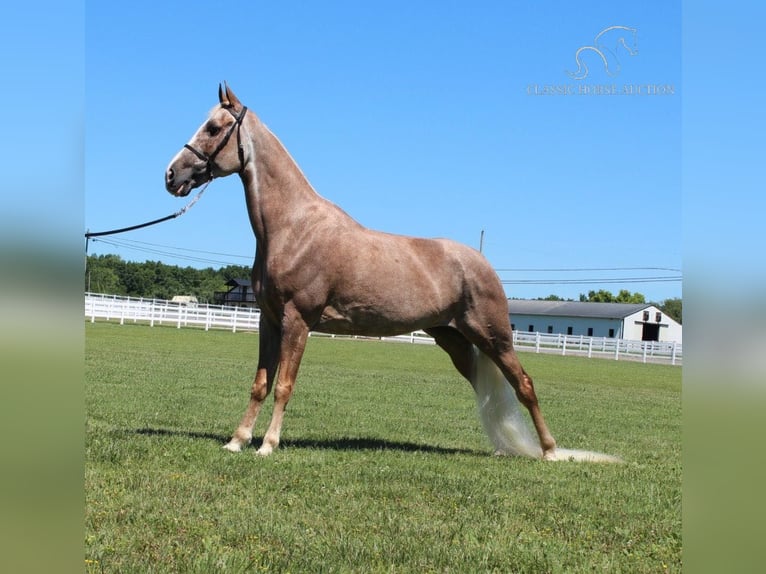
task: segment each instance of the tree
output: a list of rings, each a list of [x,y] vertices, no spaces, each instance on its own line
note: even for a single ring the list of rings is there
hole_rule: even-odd
[[[609,291],[601,289],[597,292],[592,290],[587,295],[583,294],[580,294],[580,302],[597,302],[620,303],[645,303],[646,301],[644,295],[638,292],[634,293],[624,289],[619,291],[616,297]]]
[[[588,292],[587,296],[584,294],[580,294],[580,302],[614,302],[614,297],[612,293],[608,291],[602,289],[597,292],[592,290]]]
[[[657,305],[662,311],[680,324],[682,323],[682,298],[672,298],[665,300],[661,303]]]
[[[620,290],[618,294],[615,298],[615,302],[620,303],[647,303],[643,294],[637,292],[633,293],[627,290]]]
[[[124,271],[125,263],[118,255],[101,255],[99,256],[89,256],[87,259],[85,273],[85,290],[87,291],[119,295],[124,295],[127,293],[122,280],[122,276]]]
[[[90,292],[112,294],[122,294],[123,291],[118,274],[112,268],[101,266],[95,266],[87,271],[86,276],[86,290]]]

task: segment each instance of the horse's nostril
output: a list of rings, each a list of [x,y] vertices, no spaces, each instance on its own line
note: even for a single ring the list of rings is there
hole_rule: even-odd
[[[167,180],[168,182],[172,182],[174,178],[174,172],[172,168],[167,170],[167,175],[166,173]]]

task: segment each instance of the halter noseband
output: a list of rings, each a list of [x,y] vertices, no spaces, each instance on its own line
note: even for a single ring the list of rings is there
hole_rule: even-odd
[[[245,115],[247,111],[247,107],[243,106],[239,114],[235,114],[228,106],[224,108],[235,118],[235,122],[231,126],[223,138],[219,143],[211,154],[207,155],[186,143],[183,147],[189,150],[202,160],[206,162],[206,173],[213,179],[213,169],[218,167],[215,163],[215,159],[218,154],[226,145],[235,129],[237,133],[238,155],[241,167],[244,167],[244,150],[241,141],[240,127]]]

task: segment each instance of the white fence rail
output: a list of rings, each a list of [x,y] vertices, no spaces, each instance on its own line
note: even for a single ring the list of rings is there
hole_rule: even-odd
[[[256,309],[241,307],[229,307],[210,305],[186,305],[158,299],[149,299],[85,293],[85,317],[94,323],[96,319],[134,323],[147,323],[152,326],[200,327],[206,329],[226,329],[235,331],[258,331],[260,312]]]
[[[189,305],[175,303],[165,300],[127,297],[92,293],[86,293],[84,304],[85,318],[91,322],[100,320],[147,324],[151,326],[172,326],[178,328],[186,327],[240,331],[258,331],[261,311],[252,308],[209,305],[205,304]],[[680,365],[682,361],[682,344],[669,342],[633,341],[620,339],[554,334],[532,333],[513,331],[514,345],[520,351],[605,358]],[[378,340],[424,344],[434,344],[434,340],[424,332],[419,331],[401,336],[374,338]],[[334,338],[352,338],[312,332],[311,336],[324,336]],[[361,339],[366,337],[352,337]]]
[[[537,332],[525,332],[513,331],[514,347],[520,350],[533,350],[538,353],[554,353],[562,355],[569,355],[605,358],[639,360],[645,363],[650,362],[668,363],[672,365],[680,365],[682,361],[682,345],[674,342],[641,341],[579,335],[545,334]]]

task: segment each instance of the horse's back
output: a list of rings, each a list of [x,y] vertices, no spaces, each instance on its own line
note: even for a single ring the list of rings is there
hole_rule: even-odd
[[[314,328],[321,331],[381,336],[455,323],[481,299],[507,309],[507,303],[498,278],[491,266],[479,252],[467,246],[448,239],[424,239],[365,230],[361,233],[342,235],[324,265],[329,287],[327,299]]]

